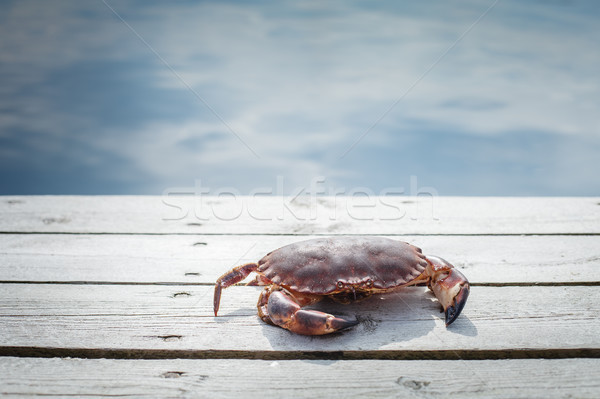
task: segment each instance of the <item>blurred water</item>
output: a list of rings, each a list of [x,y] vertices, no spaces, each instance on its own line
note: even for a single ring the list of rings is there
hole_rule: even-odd
[[[199,184],[215,193],[225,187],[247,194],[255,191],[292,194],[316,181],[324,193],[363,191],[411,194],[411,181],[445,195],[599,195],[598,160],[600,156],[600,27],[600,3],[577,1],[525,2],[510,1],[364,2],[168,2],[108,1],[85,2],[3,1],[0,8],[0,194],[155,194]]]

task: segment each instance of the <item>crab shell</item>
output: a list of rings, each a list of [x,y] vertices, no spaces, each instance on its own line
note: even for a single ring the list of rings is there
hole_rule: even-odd
[[[272,282],[294,292],[321,295],[334,295],[342,293],[370,293],[390,290],[410,283],[422,275],[429,264],[419,248],[407,243],[380,237],[337,237],[335,238],[318,238],[287,245],[268,254],[259,261],[257,272],[263,275]]]

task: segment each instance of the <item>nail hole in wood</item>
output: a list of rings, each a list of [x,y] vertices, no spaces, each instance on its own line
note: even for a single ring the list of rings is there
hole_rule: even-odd
[[[61,224],[70,222],[70,219],[65,217],[59,218],[54,218],[50,217],[48,218],[44,218],[43,217],[42,222],[47,225],[57,223]]]
[[[419,390],[430,385],[430,381],[418,381],[403,377],[399,377],[396,382],[398,385],[402,385],[410,389],[415,390]]]
[[[171,342],[180,340],[183,336],[181,335],[164,335],[162,336],[156,336],[160,339],[161,339],[166,342]]]
[[[184,375],[185,373],[186,372],[174,371],[169,371],[162,374],[161,377],[166,378],[178,378]]]

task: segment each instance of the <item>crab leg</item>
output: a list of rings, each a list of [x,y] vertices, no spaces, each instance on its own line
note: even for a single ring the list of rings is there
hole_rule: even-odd
[[[260,274],[257,274],[255,279],[250,281],[251,282],[246,283],[246,286],[263,286],[272,284],[272,283],[269,279],[264,276]]]
[[[218,312],[219,307],[221,294],[221,290],[239,282],[246,278],[251,272],[255,271],[259,266],[255,263],[250,263],[235,267],[217,279],[214,292],[214,313],[216,317]]]
[[[470,290],[470,285],[466,277],[447,261],[439,257],[433,256],[427,256],[426,258],[429,264],[425,272],[429,275],[429,286],[444,309],[446,326],[450,325],[460,314],[467,300]]]
[[[332,333],[358,324],[358,321],[351,321],[322,312],[314,310],[304,310],[291,295],[281,290],[272,290],[268,286],[259,300],[259,313],[262,319],[298,334],[307,335],[322,335]],[[264,305],[266,301],[266,310]],[[268,299],[264,298],[268,295]]]

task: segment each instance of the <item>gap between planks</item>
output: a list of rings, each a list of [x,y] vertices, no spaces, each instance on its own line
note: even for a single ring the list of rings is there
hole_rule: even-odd
[[[112,281],[33,281],[35,280],[22,281],[2,280],[0,284],[38,284],[61,285],[114,285],[125,286],[129,285],[136,286],[214,286],[214,283],[198,282],[142,282]],[[571,282],[517,282],[495,283],[469,283],[473,287],[527,287],[531,286],[544,287],[575,286],[600,286],[600,281],[573,281]],[[232,286],[246,286],[246,283],[237,283]]]
[[[489,360],[512,359],[556,359],[579,358],[600,358],[600,348],[511,349],[493,350],[465,350],[461,349],[443,350],[363,350],[321,351],[259,351],[237,350],[176,350],[154,349],[108,349],[19,346],[0,346],[0,357],[29,357],[44,358],[65,357],[87,359],[145,359],[149,360],[166,359],[245,359],[268,360]]]
[[[459,237],[464,236],[468,237],[475,236],[490,236],[492,237],[503,236],[600,236],[599,232],[545,232],[505,233],[418,233],[404,232],[395,234],[386,232],[382,233],[310,233],[289,233],[285,232],[277,233],[265,233],[261,232],[253,233],[193,232],[85,232],[35,231],[0,231],[0,235],[60,235],[92,235],[137,236],[238,236],[285,236],[298,237],[317,236],[321,237],[336,236],[387,236],[391,237],[414,236],[440,236]]]

